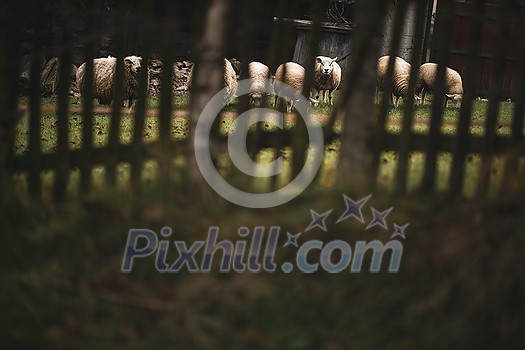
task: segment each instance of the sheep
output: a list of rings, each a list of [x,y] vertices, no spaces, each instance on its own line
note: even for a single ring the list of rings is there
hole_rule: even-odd
[[[237,91],[238,82],[237,81],[237,75],[230,61],[224,58],[223,61],[223,65],[224,89],[225,87],[224,96],[224,101],[227,103],[230,103]],[[191,92],[192,85],[193,75],[195,64],[192,66],[187,79],[187,90]]]
[[[396,107],[398,107],[398,102],[400,97],[404,97],[407,95],[410,75],[411,65],[400,57],[395,57],[393,77],[393,90],[392,92],[393,96],[390,97],[390,102]],[[377,62],[377,95],[384,88],[387,71],[389,60],[389,56],[381,56]],[[417,101],[420,98],[416,95],[415,97]],[[396,97],[395,103],[393,97],[394,96]]]
[[[98,99],[100,104],[110,104],[114,97],[115,73],[117,58],[109,56],[106,58],[98,58],[93,60],[93,68],[94,74],[93,87],[93,97]],[[124,58],[125,67],[124,72],[123,90],[124,94],[124,101],[128,101],[128,107],[131,108],[133,101],[137,98],[139,79],[139,75],[142,70],[141,68],[142,58],[137,56],[129,56]],[[82,94],[85,88],[84,84],[86,63],[84,63],[78,68],[76,76],[78,87]],[[146,68],[146,72],[149,80],[149,73]]]
[[[453,101],[455,107],[459,108],[461,105],[463,94],[462,80],[460,74],[456,71],[446,66],[444,86],[445,88],[445,108],[449,99]],[[437,63],[426,63],[419,66],[418,79],[416,89],[417,93],[422,93],[421,99],[421,103],[424,104],[425,95],[427,91],[433,91],[435,87],[437,67]]]
[[[253,61],[249,63],[248,68],[248,73],[250,81],[250,103],[258,107],[260,106],[262,101],[265,94],[264,92],[270,77],[270,71],[269,67],[262,63]]]
[[[322,56],[317,56],[314,71],[314,76],[313,91],[316,91],[316,99],[319,99],[320,92],[324,101],[326,104],[328,96],[330,105],[333,105],[332,96],[333,91],[339,87],[341,80],[341,68],[336,61],[337,57],[333,58]],[[326,94],[327,90],[329,94]]]
[[[287,62],[279,65],[275,73],[275,80],[286,84],[290,86],[297,94],[301,94],[303,89],[305,77],[305,71],[304,67],[294,62]],[[278,84],[274,84],[274,90],[276,94],[275,99],[274,106],[277,106],[278,96],[280,92],[280,88]],[[293,99],[290,101],[288,101],[288,107],[287,111],[290,112],[293,108],[293,106],[298,99]]]
[[[237,87],[238,85],[236,72],[233,67],[232,63],[228,60],[224,58],[224,85],[226,89],[224,99],[228,103],[232,100],[237,92]]]

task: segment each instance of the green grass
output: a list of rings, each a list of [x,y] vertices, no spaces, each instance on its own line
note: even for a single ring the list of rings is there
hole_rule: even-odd
[[[363,212],[365,223],[350,219],[336,225],[336,220],[345,209],[342,192],[356,199],[369,194],[338,188],[335,182],[339,150],[344,140],[326,146],[319,182],[292,201],[276,208],[253,210],[232,205],[207,188],[196,190],[177,183],[167,187],[154,182],[159,166],[154,160],[144,164],[145,186],[137,192],[105,187],[103,167],[94,167],[95,190],[89,195],[59,204],[47,200],[31,201],[0,182],[0,230],[4,239],[0,249],[0,269],[2,280],[0,299],[4,301],[0,323],[0,348],[7,349],[169,348],[200,349],[424,349],[523,348],[525,277],[525,265],[522,256],[525,243],[525,205],[519,196],[478,201],[448,200],[438,195],[391,197],[383,191],[375,192]],[[408,223],[400,271],[396,274],[380,273],[282,273],[227,273],[191,274],[185,271],[174,274],[161,274],[154,269],[154,257],[137,260],[131,274],[120,273],[128,229],[140,227],[158,231],[166,225],[173,228],[172,240],[182,240],[188,244],[204,239],[209,226],[220,226],[220,239],[238,240],[238,227],[280,226],[281,234],[276,262],[294,261],[294,247],[283,247],[285,232],[302,233],[300,243],[310,239],[326,242],[341,238],[353,245],[358,240],[389,240],[393,223]],[[42,123],[42,149],[52,153],[56,147],[56,115],[44,112]],[[395,152],[384,152],[381,161],[380,185],[387,190],[391,186],[397,158]],[[395,207],[388,217],[389,232],[377,227],[366,230],[365,225],[371,221],[371,206],[379,210]],[[95,114],[95,146],[102,147],[107,141],[109,114]],[[328,233],[317,229],[304,232],[311,219],[310,208],[320,213],[334,209],[328,220]],[[413,152],[410,162],[410,186],[414,186],[421,178],[425,155]],[[444,188],[450,167],[450,154],[439,154],[437,187]],[[71,114],[71,147],[81,147],[81,114]],[[23,117],[17,127],[17,154],[27,150],[27,117]],[[146,143],[158,138],[158,118],[148,116],[143,137]],[[134,117],[124,115],[121,126],[121,142],[130,142]],[[466,183],[475,182],[480,160],[473,155],[468,162]],[[175,118],[172,128],[172,137],[184,137],[187,121]],[[120,183],[125,183],[129,175],[129,164],[120,164],[118,168]],[[258,155],[261,165],[275,157],[268,149]],[[50,191],[54,173],[45,172],[44,191]],[[177,256],[174,244],[170,244],[167,260],[172,263]],[[417,109],[416,114],[425,119],[429,114],[427,106]],[[177,156],[173,166],[183,168],[186,160]],[[79,170],[72,170],[70,186],[78,180]],[[511,108],[501,107],[501,118],[508,118]],[[445,118],[454,118],[455,110],[447,108]],[[400,109],[391,109],[389,118],[396,119]],[[482,117],[487,105],[475,103]],[[158,99],[149,99],[148,106],[158,106]],[[283,149],[284,159],[290,159],[290,149]],[[317,262],[319,258],[312,252],[308,261]],[[266,190],[268,183],[260,182],[258,190]],[[183,96],[177,105],[185,106],[187,100]],[[43,99],[44,104],[54,104],[54,99]],[[321,104],[319,111],[330,107]],[[503,168],[499,160],[494,167]]]
[[[50,112],[43,108],[41,124],[41,145],[43,153],[52,153],[56,151],[57,143],[57,120],[55,112]],[[325,146],[325,155],[320,172],[319,183],[328,187],[335,183],[340,141],[335,141],[331,144]],[[388,191],[392,190],[397,166],[397,153],[384,151],[381,160],[378,182],[381,188]],[[95,113],[93,120],[93,128],[94,146],[98,148],[107,146],[111,118],[110,114]],[[425,157],[423,153],[413,152],[410,159],[408,187],[411,191],[418,187],[422,178]],[[485,121],[488,103],[484,101],[474,101],[470,130],[471,135],[480,136],[484,133],[483,122]],[[478,155],[470,155],[468,160],[464,194],[468,196],[474,195],[476,191],[476,179],[481,160]],[[69,120],[71,149],[80,149],[82,145],[82,112],[71,112]],[[25,154],[28,148],[28,114],[22,116],[16,128],[15,154]],[[497,134],[505,136],[510,135],[510,124],[512,120],[513,103],[501,102],[499,106],[498,126]],[[423,134],[428,132],[427,123],[431,114],[430,104],[423,106],[416,106],[414,116],[413,132]],[[437,189],[446,189],[450,171],[451,155],[444,153],[438,157]],[[145,121],[145,125],[142,137],[145,143],[153,142],[159,138],[159,125],[157,115],[147,115]],[[449,107],[444,110],[442,134],[455,134],[460,109]],[[132,141],[134,116],[125,113],[121,118],[120,131],[120,143],[127,144]],[[389,109],[387,131],[394,134],[400,132],[403,113],[402,101],[400,107]],[[172,118],[171,133],[173,139],[180,140],[187,137],[188,121],[183,117]],[[155,160],[147,160],[143,176],[146,182],[154,181],[158,167]],[[282,153],[285,158],[285,171],[279,175],[279,181],[283,184],[290,180],[291,152],[286,150]],[[179,92],[174,94],[173,109],[187,109],[189,102],[187,93]],[[261,163],[260,172],[264,173],[265,165],[274,159],[274,151],[262,150],[257,159]],[[313,108],[316,115],[328,116],[332,107],[324,102]],[[119,170],[120,182],[125,183],[129,177],[129,164],[121,164]],[[495,168],[492,181],[494,194],[501,183],[502,171]],[[233,119],[225,118],[221,124],[221,130],[224,134],[233,130]],[[150,97],[147,101],[148,109],[156,109],[160,104],[159,99]],[[42,106],[53,106],[57,102],[54,97],[42,99]],[[82,99],[70,98],[70,104],[72,109],[81,107]],[[94,178],[101,178],[104,173],[104,167],[94,167]],[[220,162],[224,173],[229,173],[230,166],[226,158]],[[54,174],[46,171],[43,175],[47,183],[51,186]],[[79,169],[73,169],[71,177],[73,184],[79,180]],[[262,190],[270,185],[268,181],[260,179],[261,183],[254,185]],[[175,161],[177,167],[184,167],[185,161],[180,155]],[[504,164],[504,156],[496,156],[494,164]],[[277,127],[268,121],[262,128],[272,130]],[[234,111],[236,100],[224,110]],[[285,128],[293,127],[294,122],[286,121]],[[273,103],[273,95],[267,98],[267,103]],[[341,132],[341,124],[337,122],[336,131]],[[20,184],[26,178],[22,175],[18,177]],[[21,99],[20,104],[27,105],[27,99]],[[96,101],[94,107],[100,107]]]
[[[182,188],[151,188],[135,197],[109,190],[61,205],[32,203],[10,196],[0,196],[0,230],[5,234],[0,253],[2,280],[1,297],[5,302],[0,323],[0,345],[4,348],[70,348],[81,349],[104,348],[165,348],[173,344],[186,349],[325,349],[486,348],[518,349],[523,347],[525,272],[522,254],[524,244],[525,214],[524,202],[518,198],[478,203],[442,200],[438,196],[395,199],[375,194],[366,208],[364,225],[352,219],[336,225],[335,221],[344,209],[340,189],[311,189],[292,202],[274,209],[254,210],[232,206],[213,193],[194,195]],[[281,273],[217,273],[215,263],[213,272],[208,274],[173,273],[163,275],[154,269],[154,257],[136,260],[132,274],[121,274],[120,267],[128,230],[135,226],[157,231],[164,226],[171,226],[175,233],[168,239],[190,242],[203,239],[210,225],[220,226],[220,239],[239,239],[236,232],[240,226],[281,226],[282,230],[276,260],[279,264],[294,258],[295,249],[282,247],[284,231],[301,232],[310,221],[310,208],[319,212],[334,209],[328,223],[329,233],[316,229],[303,233],[300,240],[317,239],[326,242],[339,238],[353,245],[356,240],[388,239],[389,233],[379,228],[365,230],[363,226],[371,220],[370,206],[380,209],[395,207],[388,219],[388,224],[409,222],[400,271],[396,274],[380,273]],[[177,256],[172,243],[166,261],[173,262]],[[315,263],[319,258],[312,251],[308,260]],[[356,199],[367,194],[347,193]]]

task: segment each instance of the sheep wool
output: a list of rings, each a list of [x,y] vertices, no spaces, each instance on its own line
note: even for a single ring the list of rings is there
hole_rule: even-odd
[[[455,107],[460,107],[463,96],[462,78],[458,72],[446,66],[444,88],[445,86],[445,96],[446,94],[445,106],[449,99],[453,101]],[[424,104],[425,95],[427,91],[432,91],[435,89],[437,68],[437,63],[426,63],[421,65],[419,69],[416,90],[418,93],[422,93],[421,102]]]
[[[114,97],[115,74],[117,58],[109,56],[106,58],[98,58],[93,60],[93,69],[94,73],[93,88],[93,97],[98,99],[100,104],[110,104]],[[128,102],[128,107],[131,107],[133,102],[138,96],[138,92],[139,76],[142,70],[142,58],[137,56],[129,56],[124,58],[125,67],[124,72],[123,90],[124,94],[124,100]],[[86,63],[84,63],[78,68],[76,76],[78,88],[82,94],[85,88],[85,73]],[[150,78],[146,68],[146,73]]]
[[[224,96],[225,102],[229,103],[234,97],[237,92],[237,88],[238,84],[237,79],[237,75],[233,67],[232,63],[228,60],[224,58],[224,81],[225,91]]]
[[[339,87],[341,80],[341,68],[336,61],[337,57],[333,58],[322,56],[317,56],[314,71],[314,77],[313,90],[316,91],[316,99],[319,99],[319,94],[321,94],[325,103],[326,103],[328,98],[330,105],[333,105],[332,96],[333,91]]]
[[[394,65],[393,80],[393,89],[392,93],[396,98],[395,103],[392,96],[390,100],[392,104],[396,107],[398,106],[399,97],[403,97],[407,96],[410,75],[411,65],[400,57],[395,57]],[[377,64],[377,92],[382,91],[384,87],[387,71],[389,60],[389,56],[383,56],[378,59]]]
[[[304,84],[305,75],[305,71],[304,67],[294,62],[287,62],[280,65],[277,69],[275,73],[275,80],[286,84],[292,88],[299,95],[301,95]],[[291,111],[296,100],[291,100],[293,101],[288,101],[288,111]],[[276,94],[280,93],[279,85],[274,84],[274,90]],[[277,106],[278,97],[276,95],[275,99],[274,106]]]
[[[262,104],[263,98],[266,94],[264,92],[267,87],[268,80],[270,77],[270,71],[269,67],[262,63],[253,61],[249,63],[248,68],[248,74],[250,81],[250,103],[258,107]]]
[[[232,100],[237,92],[237,88],[238,84],[237,79],[237,75],[233,67],[232,63],[228,60],[224,58],[223,61],[223,69],[224,89],[225,87],[224,94],[224,100],[227,104]],[[188,75],[187,84],[187,90],[191,91],[192,88],[193,76],[195,65],[192,65]]]

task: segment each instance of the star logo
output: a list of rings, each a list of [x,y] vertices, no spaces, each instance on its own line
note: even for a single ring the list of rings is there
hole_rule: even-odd
[[[390,236],[391,239],[398,236],[403,237],[401,238],[406,239],[404,230],[408,227],[409,223],[406,224],[402,226],[400,226],[394,223],[394,233]]]
[[[288,232],[287,233],[287,240],[283,247],[285,247],[289,245],[294,245],[292,246],[298,247],[298,243],[297,241],[302,232],[300,232],[294,235]]]
[[[385,229],[388,229],[388,226],[385,220],[387,216],[393,209],[393,207],[381,212],[372,207],[371,208],[371,212],[372,210],[373,217],[372,221],[368,224],[365,230],[367,230],[377,225],[378,225]]]
[[[311,217],[312,215],[312,220],[311,222],[305,230],[305,232],[316,227],[318,227],[322,230],[326,232],[327,232],[327,227],[325,221],[328,216],[332,211],[332,209],[329,210],[321,214],[319,214],[313,210],[311,209],[310,208]]]
[[[354,217],[355,218],[362,223],[364,223],[362,212],[362,208],[366,203],[372,196],[372,194],[360,199],[361,200],[355,201],[349,197],[345,194],[343,194],[344,202],[345,200],[346,209],[344,213],[340,216],[336,223],[336,224],[350,217]]]

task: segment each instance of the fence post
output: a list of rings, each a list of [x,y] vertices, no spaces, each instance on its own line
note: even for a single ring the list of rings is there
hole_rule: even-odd
[[[192,93],[190,109],[190,127],[189,138],[188,157],[190,180],[201,189],[202,182],[203,178],[200,172],[194,155],[195,151],[194,142],[201,142],[195,139],[195,128],[198,119],[202,111],[208,102],[223,86],[223,60],[226,41],[226,32],[232,4],[231,0],[213,0],[210,5],[207,11],[203,33],[201,38],[195,48],[196,58],[193,71],[192,84]],[[210,150],[217,147],[210,138]],[[215,122],[219,119],[217,115]],[[212,128],[212,130],[217,130],[217,128]]]
[[[340,160],[338,170],[338,183],[343,187],[348,187],[361,190],[369,188],[372,180],[369,175],[371,171],[370,146],[371,134],[370,117],[373,112],[373,103],[374,89],[376,85],[376,60],[379,49],[379,34],[386,9],[386,1],[377,0],[373,1],[362,1],[356,4],[356,29],[353,38],[352,61],[346,74],[344,86],[332,110],[329,121],[324,129],[327,136],[332,133],[337,114],[345,107],[344,113],[343,131],[341,137],[343,141],[340,153]],[[374,16],[369,15],[374,12]]]

